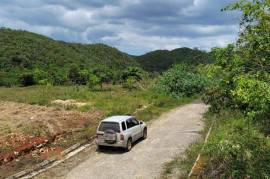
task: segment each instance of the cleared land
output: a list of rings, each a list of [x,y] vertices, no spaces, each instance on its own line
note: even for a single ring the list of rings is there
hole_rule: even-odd
[[[85,140],[94,134],[94,130],[103,115],[101,111],[96,110],[92,110],[88,112],[68,111],[60,108],[56,108],[33,105],[11,102],[6,102],[0,101],[0,165],[1,163],[0,171],[1,175],[7,175],[12,173],[17,169],[12,166],[17,166],[22,169],[30,166],[42,160],[58,154],[67,147],[79,141]]]

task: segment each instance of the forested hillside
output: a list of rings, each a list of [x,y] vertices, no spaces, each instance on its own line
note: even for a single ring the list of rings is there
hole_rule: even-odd
[[[197,49],[183,48],[179,48],[171,51],[165,50],[157,50],[138,57],[137,58],[138,61],[143,69],[150,72],[160,72],[164,71],[168,69],[174,64],[184,64],[182,63],[196,65],[202,63],[202,64],[206,64],[211,62],[211,58],[209,53],[201,51]]]
[[[57,41],[41,35],[25,31],[0,28],[0,86],[12,86],[17,85],[26,86],[38,84],[40,85],[45,84],[59,85],[68,84],[88,84],[90,76],[93,83],[113,82],[127,80],[127,74],[141,73],[142,69],[149,72],[162,72],[170,68],[175,64],[193,64],[191,65],[205,64],[211,62],[210,54],[196,49],[181,48],[170,51],[164,50],[157,50],[138,57],[126,54],[112,47],[102,44],[89,44],[69,43],[61,41]]]
[[[91,70],[96,69],[105,68],[116,71],[118,70],[122,70],[129,66],[137,66],[136,61],[129,55],[121,52],[115,48],[101,44],[86,45],[75,43],[68,43],[60,41],[56,41],[41,35],[24,31],[1,28],[0,33],[0,84],[5,85],[12,85],[18,83],[18,77],[24,73],[28,73],[34,71],[39,71],[48,80],[54,81],[56,84],[61,83],[67,75],[68,70],[74,65],[81,69]]]

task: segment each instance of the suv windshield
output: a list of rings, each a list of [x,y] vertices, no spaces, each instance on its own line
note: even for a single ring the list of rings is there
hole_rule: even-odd
[[[98,130],[100,131],[113,130],[118,133],[120,132],[120,128],[119,123],[113,122],[102,122],[100,125]]]

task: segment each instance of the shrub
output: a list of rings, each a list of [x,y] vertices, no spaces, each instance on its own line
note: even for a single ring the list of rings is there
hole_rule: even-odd
[[[113,75],[112,70],[104,66],[100,66],[102,67],[97,68],[92,71],[92,75],[93,74],[99,78],[100,80],[99,84],[101,88],[103,87],[103,83],[108,83],[112,81],[113,79]]]
[[[47,79],[48,75],[47,73],[42,70],[41,70],[37,68],[33,70],[33,71],[34,80],[37,82],[41,80]]]
[[[32,73],[28,72],[23,74],[22,74],[20,78],[20,84],[23,86],[30,86],[35,84],[34,75]]]
[[[144,74],[143,70],[137,67],[131,67],[127,68],[127,69],[123,71],[122,76],[123,77],[121,77],[123,81],[125,81],[130,77],[132,77],[137,81],[141,80],[143,76],[143,72]]]
[[[137,81],[135,77],[130,76],[130,78],[129,76],[123,84],[123,87],[129,89],[129,90],[136,89],[137,88],[136,83]]]
[[[203,91],[208,85],[208,78],[198,73],[187,70],[187,66],[181,65],[176,65],[173,67],[163,74],[157,86],[158,89],[166,94],[170,95],[174,97],[178,98],[182,96],[190,96]]]
[[[203,175],[212,178],[265,178],[270,175],[270,148],[269,141],[261,134],[254,128],[250,126],[244,118],[222,121],[214,131],[213,129],[212,136],[209,141],[205,146],[203,150],[203,154],[208,158],[208,163],[207,167],[204,171]]]
[[[92,74],[91,74],[88,81],[88,85],[89,89],[94,89],[97,85],[101,85],[102,81],[101,83],[101,78],[96,75]]]
[[[82,85],[86,85],[89,79],[89,72],[86,70],[81,70],[79,73],[79,78],[77,82],[77,83]]]
[[[70,67],[68,74],[68,78],[71,79],[69,80],[75,84],[77,84],[77,82],[78,82],[80,78],[80,74],[79,71],[80,71],[78,66],[76,64],[72,64]]]
[[[14,86],[18,83],[18,79],[16,74],[14,75],[8,74],[4,72],[1,72],[0,70],[0,86],[4,86],[9,87]]]
[[[36,83],[39,85],[50,85],[51,84],[49,80],[47,79],[42,79],[44,80],[40,80]]]

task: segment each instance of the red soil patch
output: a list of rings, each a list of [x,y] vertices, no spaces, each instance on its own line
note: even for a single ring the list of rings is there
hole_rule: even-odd
[[[99,110],[92,110],[88,112],[68,111],[51,107],[23,104],[22,103],[6,102],[0,101],[0,165],[11,161],[23,155],[30,154],[30,155],[38,149],[43,149],[35,154],[46,158],[52,155],[59,154],[63,149],[60,147],[56,147],[48,148],[49,144],[53,143],[54,146],[59,146],[60,139],[70,141],[69,136],[74,134],[72,133],[87,128],[95,128],[99,120],[103,115]]]
[[[54,147],[45,147],[41,149],[38,151],[40,156],[41,156],[42,159],[48,159],[53,156],[59,156],[64,149],[61,147],[58,146]]]
[[[35,137],[30,139],[26,142],[20,146],[16,148],[13,151],[1,154],[0,157],[0,163],[7,162],[9,162],[21,155],[26,154],[33,150],[37,148],[39,148],[45,145],[49,142],[49,138],[45,137]]]

